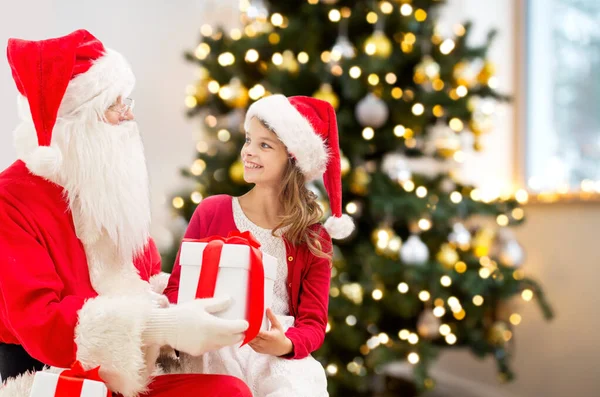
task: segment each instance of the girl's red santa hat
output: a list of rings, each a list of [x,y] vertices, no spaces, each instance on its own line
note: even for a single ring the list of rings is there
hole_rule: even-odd
[[[286,97],[282,95],[272,95],[261,99],[251,105],[246,115],[245,128],[248,129],[250,120],[255,116],[272,129],[286,146],[288,151],[295,159],[297,165],[306,177],[307,181],[314,180],[323,175],[323,182],[329,198],[332,215],[325,223],[325,227],[332,238],[342,239],[350,235],[354,228],[354,224],[352,218],[342,212],[341,160],[340,156],[338,132],[335,112],[332,106],[328,102],[310,97],[300,96]]]
[[[66,36],[38,41],[32,41],[12,38],[8,40],[7,55],[13,78],[20,94],[20,104],[29,109],[24,114],[30,114],[37,136],[37,147],[26,154],[22,158],[33,173],[45,177],[50,177],[59,170],[63,160],[60,150],[52,145],[52,133],[58,117],[76,119],[81,113],[92,111],[95,117],[102,118],[105,110],[120,96],[128,96],[132,90],[136,80],[125,58],[115,51],[105,48],[101,42],[86,30],[78,30]]]

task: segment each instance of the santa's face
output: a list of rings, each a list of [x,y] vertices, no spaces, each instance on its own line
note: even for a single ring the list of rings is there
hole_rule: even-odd
[[[109,239],[113,243],[119,258],[124,261],[131,260],[133,256],[141,251],[147,242],[150,222],[150,207],[147,172],[143,147],[137,124],[133,120],[133,114],[122,116],[115,125],[97,117],[89,117],[85,120],[58,120],[53,133],[53,143],[60,148],[64,160],[56,181],[65,189],[78,235],[84,244],[92,244],[100,238]]]
[[[249,183],[273,187],[279,186],[283,178],[286,167],[289,160],[289,156],[285,146],[274,133],[264,126],[262,122],[255,117],[250,121],[248,131],[246,131],[246,138],[245,143],[241,151],[241,156],[244,167],[244,180]]]
[[[134,101],[129,98],[122,99],[124,98],[120,95],[115,102],[104,112],[104,117],[106,122],[112,125],[117,125],[121,123],[126,121],[130,121],[134,120],[133,107]]]

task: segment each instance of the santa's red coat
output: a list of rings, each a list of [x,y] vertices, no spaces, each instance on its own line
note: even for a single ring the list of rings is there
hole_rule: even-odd
[[[0,174],[0,343],[21,344],[31,356],[48,365],[68,368],[77,358],[88,366],[101,365],[102,375],[112,389],[133,396],[150,382],[147,359],[149,353],[140,338],[150,306],[146,302],[149,297],[99,297],[91,283],[84,245],[77,237],[70,210],[61,187],[31,173],[23,162],[18,161]],[[234,379],[224,378],[217,382],[214,378],[195,378],[167,375],[167,380],[157,378],[151,387],[155,392],[148,395],[165,395],[165,389],[179,390],[179,395],[191,395],[184,392],[187,384],[195,392],[203,391],[207,395],[246,395],[246,389]],[[144,252],[133,262],[141,278],[146,281],[160,273],[160,255],[151,239]],[[0,395],[19,395],[6,392],[10,387],[0,388]],[[115,352],[112,357],[108,352]]]

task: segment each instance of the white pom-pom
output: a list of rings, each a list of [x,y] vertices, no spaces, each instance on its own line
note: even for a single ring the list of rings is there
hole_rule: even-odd
[[[344,214],[340,217],[329,217],[325,223],[324,226],[330,236],[334,239],[343,239],[347,237],[351,234],[355,227],[353,220],[350,216]]]
[[[57,149],[50,146],[39,146],[26,158],[26,165],[31,172],[37,175],[45,178],[49,178],[55,175],[59,170],[62,163],[62,153]]]

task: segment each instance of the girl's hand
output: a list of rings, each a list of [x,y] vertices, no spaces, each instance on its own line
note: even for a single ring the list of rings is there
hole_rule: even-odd
[[[271,324],[271,329],[268,331],[261,331],[252,341],[248,343],[252,349],[258,353],[267,354],[275,356],[282,356],[291,353],[293,350],[293,345],[290,339],[286,337],[283,328],[276,317],[270,309],[267,309],[267,316]]]

